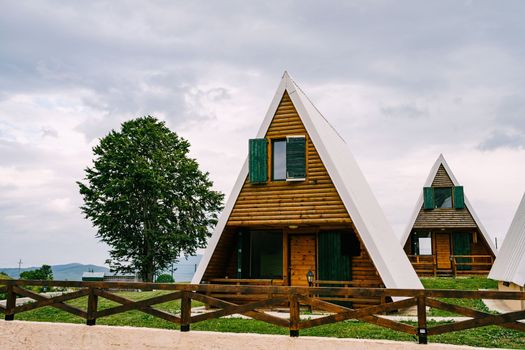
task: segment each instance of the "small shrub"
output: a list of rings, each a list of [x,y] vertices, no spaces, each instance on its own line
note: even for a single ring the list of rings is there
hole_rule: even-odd
[[[162,274],[158,276],[156,280],[157,283],[174,283],[174,280],[172,276],[168,274]]]

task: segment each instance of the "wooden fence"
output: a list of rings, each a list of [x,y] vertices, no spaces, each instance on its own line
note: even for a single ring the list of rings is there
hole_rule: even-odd
[[[289,329],[290,336],[298,336],[300,330],[350,319],[355,319],[383,327],[417,336],[420,344],[427,344],[427,336],[491,325],[495,325],[525,332],[525,324],[516,321],[525,319],[525,310],[499,314],[491,314],[442,301],[436,298],[490,299],[525,300],[525,292],[473,291],[445,290],[423,290],[368,288],[259,286],[202,284],[201,285],[179,284],[108,282],[38,281],[20,280],[0,280],[0,293],[7,293],[6,307],[0,306],[0,312],[5,313],[5,320],[13,320],[16,314],[48,306],[57,308],[85,319],[88,325],[95,325],[97,319],[133,310],[137,310],[180,325],[180,331],[190,331],[190,324],[234,314],[242,314],[254,319]],[[427,307],[445,310],[465,316],[471,318],[467,320],[427,327]],[[354,309],[323,300],[324,297],[334,298],[349,295],[356,298],[375,298],[392,301],[362,308]],[[379,315],[414,306],[417,310],[417,326],[394,321]],[[166,290],[166,294],[159,295],[139,301],[135,301],[122,297],[111,290]],[[70,290],[59,296],[47,297],[29,290],[26,286],[40,286],[69,288]],[[216,297],[218,295],[231,295],[246,294],[257,296],[257,300],[238,304]],[[300,306],[326,311],[326,315],[314,319],[300,320]],[[180,300],[180,313],[174,314],[152,306],[174,300]],[[213,308],[209,312],[196,315],[191,314],[191,300],[198,301]],[[272,307],[285,305],[289,308],[289,314],[285,319],[264,312]],[[65,302],[87,296],[87,306],[85,310],[68,304]],[[121,305],[102,309],[98,308],[98,298],[108,299]],[[32,298],[35,301],[16,306],[17,296]]]
[[[453,274],[454,278],[458,275],[470,275],[475,274],[488,275],[492,266],[494,262],[494,258],[490,255],[451,255],[451,262]]]

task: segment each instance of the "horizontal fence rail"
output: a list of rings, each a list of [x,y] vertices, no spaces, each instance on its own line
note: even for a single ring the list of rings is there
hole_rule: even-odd
[[[6,293],[5,306],[0,305],[0,312],[4,314],[7,321],[14,320],[16,314],[44,307],[53,307],[85,319],[87,325],[95,325],[97,319],[133,310],[137,310],[179,325],[181,331],[189,331],[191,324],[234,314],[241,314],[260,321],[289,329],[290,336],[299,336],[299,330],[354,319],[417,336],[420,343],[427,344],[427,336],[493,325],[525,332],[525,324],[517,321],[525,319],[525,310],[517,311],[500,314],[491,314],[443,301],[436,298],[525,300],[525,292],[395,289],[373,288],[325,287],[295,287],[271,285],[175,284],[131,282],[85,282],[61,281],[0,280],[0,293]],[[427,306],[447,311],[471,318],[467,320],[427,327]],[[404,309],[414,307],[417,311],[417,325],[406,324],[382,317],[380,315]],[[116,290],[154,290],[166,290],[165,294],[137,301],[128,299],[117,294]],[[370,305],[360,308],[353,308],[345,304],[340,305],[333,302],[339,297],[350,298],[376,298],[381,301],[376,305]],[[61,295],[51,297],[42,295],[26,289],[31,286],[55,287],[70,288]],[[315,319],[300,320],[300,307],[324,311],[327,314]],[[155,308],[156,305],[180,299],[180,312],[176,314]],[[213,309],[201,314],[191,315],[191,300],[200,302]],[[264,311],[277,306],[289,308],[288,318],[277,317]],[[120,305],[102,309],[98,308],[99,297],[115,302]],[[87,298],[85,310],[65,303],[80,298]],[[245,302],[232,302],[237,295],[249,295],[254,296]],[[18,297],[27,297],[34,301],[20,305],[16,301]]]

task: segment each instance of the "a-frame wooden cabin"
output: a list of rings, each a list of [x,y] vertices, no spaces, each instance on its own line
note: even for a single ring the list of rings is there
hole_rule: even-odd
[[[448,276],[462,274],[488,274],[495,258],[496,248],[490,236],[481,223],[472,206],[464,194],[463,186],[458,182],[444,158],[441,154],[434,164],[423,187],[411,218],[401,238],[404,249],[419,276]]]
[[[286,72],[285,72],[256,138],[249,141],[249,155],[240,173],[194,277],[192,283],[227,283],[308,286],[307,275],[311,270],[317,285],[323,286],[323,281],[341,281],[348,286],[404,288],[422,288],[421,284],[395,236],[361,171],[343,139],[319,112]]]
[[[502,244],[498,252],[496,259],[488,277],[498,281],[498,289],[504,291],[525,291],[525,196],[524,194],[520,203]],[[517,310],[521,310],[525,309],[525,300],[502,300],[510,309]]]

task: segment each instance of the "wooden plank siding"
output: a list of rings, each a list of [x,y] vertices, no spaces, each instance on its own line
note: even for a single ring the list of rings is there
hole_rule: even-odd
[[[432,253],[435,258],[438,272],[452,272],[452,266],[450,258],[453,253],[453,249],[451,235],[455,232],[464,232],[466,231],[471,233],[471,255],[485,255],[494,257],[489,247],[470,212],[466,207],[462,209],[448,208],[437,208],[430,210],[425,210],[422,206],[415,221],[412,231],[404,245],[404,249],[407,255],[412,255],[412,236],[414,232],[432,232]],[[431,184],[433,188],[446,187],[455,187],[452,181],[442,164],[440,166]],[[470,271],[477,272],[475,271],[487,270],[487,266],[472,266]],[[423,273],[417,273],[420,275],[426,275]]]
[[[454,185],[452,181],[446,171],[443,165],[440,165],[440,166],[433,181],[431,186],[434,187],[453,187]]]
[[[278,139],[283,139],[291,135],[306,135],[307,153],[306,159],[307,165],[307,172],[306,181],[270,181],[265,184],[252,184],[247,179],[234,206],[227,224],[229,226],[282,225],[288,225],[292,224],[303,225],[338,224],[352,222],[343,203],[304,126],[289,96],[285,92],[265,137],[268,139],[269,155],[268,167],[271,171],[271,140]]]
[[[267,132],[269,161],[268,165],[270,180],[265,184],[252,184],[246,179],[235,203],[223,234],[220,239],[203,277],[203,281],[218,278],[236,278],[237,258],[235,232],[241,228],[259,229],[264,228],[281,229],[283,233],[283,279],[285,284],[298,285],[306,285],[306,272],[311,269],[317,276],[316,267],[317,233],[322,230],[332,230],[344,232],[354,231],[359,240],[361,255],[351,257],[351,275],[355,285],[385,287],[342,201],[289,96],[285,92]],[[271,139],[282,139],[291,135],[306,135],[306,181],[295,182],[271,181]],[[298,229],[290,229],[289,225],[299,225]],[[288,271],[288,267],[297,265],[297,269]]]

